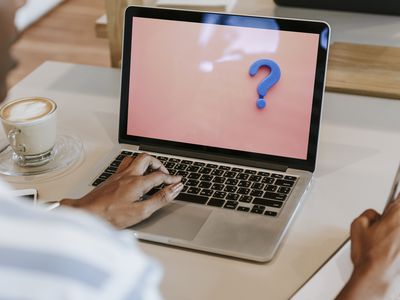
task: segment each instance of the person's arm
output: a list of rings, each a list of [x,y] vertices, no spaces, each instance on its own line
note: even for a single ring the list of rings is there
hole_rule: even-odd
[[[117,172],[101,185],[80,199],[75,200],[69,199],[65,199],[61,201],[61,206],[68,206],[86,210],[99,216],[107,220],[115,226],[119,228],[124,228],[129,227],[147,218],[157,210],[171,202],[180,192],[183,187],[180,176],[175,176],[169,175],[168,171],[158,159],[146,154],[141,154],[135,159],[128,157],[123,160]],[[166,186],[146,200],[142,200],[142,197],[153,188],[162,184]]]
[[[351,257],[354,267],[354,269],[351,277],[336,299],[337,300],[385,299],[389,291],[394,279],[400,272],[400,194],[396,201],[389,205],[382,215],[373,210],[367,210],[356,219],[353,222],[351,226]]]

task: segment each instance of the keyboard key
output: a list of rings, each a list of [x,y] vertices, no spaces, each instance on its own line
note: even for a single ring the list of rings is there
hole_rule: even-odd
[[[102,179],[104,179],[105,180],[112,176],[114,174],[105,172],[103,173],[97,178]]]
[[[262,171],[260,171],[256,174],[264,177],[268,177],[270,174],[270,173]]]
[[[224,191],[228,192],[233,193],[237,190],[237,187],[229,185],[227,186],[225,186]]]
[[[172,170],[168,170],[169,174],[171,175],[175,175],[178,171],[173,169]]]
[[[177,170],[185,170],[187,167],[187,165],[185,164],[177,164],[174,168]]]
[[[289,194],[291,190],[291,188],[287,187],[281,187],[278,189],[278,193]]]
[[[251,183],[252,182],[242,180],[242,182],[241,180],[238,184],[239,187],[244,187],[246,188],[250,187]]]
[[[210,174],[212,170],[212,169],[204,167],[202,167],[198,172],[202,174]]]
[[[253,199],[253,197],[244,195],[242,196],[240,196],[239,201],[241,202],[250,203]]]
[[[197,171],[201,168],[197,166],[189,166],[186,170],[186,171],[193,172],[199,172]]]
[[[262,190],[264,188],[264,184],[262,183],[254,182],[256,183],[253,183],[251,187],[254,189],[257,189]]]
[[[214,198],[222,198],[220,199],[226,198],[224,197],[228,194],[226,192],[220,191],[215,191],[213,195]]]
[[[174,168],[175,164],[176,163],[168,162],[165,164],[165,166],[167,169],[171,169]]]
[[[183,160],[180,162],[188,165],[191,165],[192,163],[192,161],[188,160]]]
[[[219,166],[215,164],[208,163],[206,166],[206,167],[215,169],[216,168]]]
[[[249,169],[245,170],[245,173],[248,174],[254,174],[258,173],[254,170],[250,170]]]
[[[214,183],[211,188],[211,189],[215,191],[219,191],[223,190],[224,186],[223,184]]]
[[[189,179],[199,179],[201,176],[201,174],[195,173],[190,173],[188,176]]]
[[[283,178],[286,180],[289,180],[294,181],[298,178],[294,176],[291,176],[287,175]]]
[[[226,180],[225,184],[230,185],[237,185],[239,181],[240,180],[230,178]]]
[[[274,178],[283,178],[283,175],[281,174],[276,174],[275,173],[271,174],[271,177]]]
[[[224,172],[225,171],[218,169],[216,169],[212,171],[211,174],[211,175],[218,176],[222,176]]]
[[[206,196],[208,197],[212,195],[213,193],[213,191],[208,189],[202,189],[200,193],[201,196]]]
[[[202,181],[211,181],[213,178],[213,176],[209,175],[202,175],[200,179]]]
[[[167,157],[163,156],[157,156],[156,158],[161,161],[164,162],[165,162],[169,159]]]
[[[110,165],[110,166],[118,168],[122,161],[118,161],[117,160],[113,161]]]
[[[226,178],[220,177],[215,177],[213,181],[216,183],[224,183],[226,180]]]
[[[260,181],[262,177],[258,175],[251,175],[249,178],[249,180],[254,182],[258,182]]]
[[[127,155],[123,155],[121,154],[120,156],[119,154],[115,160],[120,161],[122,161],[126,156]]]
[[[208,201],[208,197],[207,197],[196,195],[184,193],[180,193],[177,197],[177,200],[179,200],[193,203],[204,204]]]
[[[224,204],[224,208],[233,209],[235,209],[238,204],[237,202],[231,201],[227,201],[225,205]]]
[[[182,190],[181,192],[186,193],[189,187],[190,186],[187,186],[185,185]]]
[[[105,181],[106,180],[100,179],[96,179],[92,184],[92,186],[97,186],[101,184],[101,183]]]
[[[231,193],[229,193],[226,197],[227,200],[237,201],[239,199],[240,195]]]
[[[264,192],[260,190],[252,190],[250,194],[252,196],[256,197],[260,197],[262,196]]]
[[[129,151],[125,151],[125,150],[121,152],[121,155],[130,156],[134,155],[133,154],[133,152]]]
[[[199,193],[201,189],[196,187],[190,187],[187,192],[191,194],[197,194]]]
[[[169,160],[167,161],[174,163],[179,163],[182,161],[180,159],[174,158],[169,158]]]
[[[245,195],[249,194],[251,190],[248,188],[239,188],[237,192],[238,194]]]
[[[205,181],[201,182],[198,186],[199,188],[203,188],[207,189],[211,187],[212,183],[210,182]]]
[[[224,177],[229,178],[234,178],[236,175],[236,173],[231,171],[227,171],[226,173],[225,171]]]
[[[284,203],[280,201],[276,201],[260,198],[255,198],[252,203],[258,205],[268,206],[270,207],[281,208],[283,204]]]
[[[269,184],[273,184],[275,180],[274,178],[269,177],[265,177],[263,178],[262,178],[261,182],[264,183]]]
[[[274,193],[270,192],[265,192],[263,196],[263,198],[275,200],[283,201],[285,200],[287,196],[283,194]]]
[[[277,212],[271,211],[266,210],[264,213],[264,215],[271,216],[276,216],[277,214]]]
[[[251,213],[261,214],[265,211],[264,210],[255,208],[252,208],[251,212],[250,210]]]
[[[192,179],[188,180],[185,184],[187,186],[191,186],[196,187],[199,183],[200,181]]]
[[[235,172],[240,173],[244,172],[244,169],[235,167],[231,169],[233,170],[231,171]]]
[[[273,185],[269,185],[264,189],[267,191],[273,192],[277,191],[278,187],[278,186]]]
[[[189,172],[185,171],[178,171],[174,174],[176,175],[184,177],[187,177],[189,174]]]
[[[238,174],[236,178],[240,180],[247,180],[249,177],[249,175],[247,174]]]
[[[275,185],[277,185],[287,187],[291,187],[295,184],[293,183],[295,182],[287,180],[277,179],[275,183]]]
[[[206,164],[202,162],[194,162],[193,165],[196,166],[205,166]]]
[[[247,212],[251,209],[248,207],[240,206],[239,207],[238,206],[236,210],[238,211],[242,211]]]
[[[226,171],[229,170],[230,170],[232,169],[228,166],[220,165],[218,168],[218,169]]]
[[[118,170],[117,169],[116,167],[109,166],[111,167],[109,167],[104,171],[110,173],[114,173]]]
[[[212,198],[208,201],[207,205],[219,207],[222,207],[224,205],[225,201],[226,200],[220,199]]]

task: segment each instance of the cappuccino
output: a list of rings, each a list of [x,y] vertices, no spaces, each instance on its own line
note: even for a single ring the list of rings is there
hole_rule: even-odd
[[[30,97],[9,102],[0,108],[0,118],[6,135],[10,145],[14,153],[12,158],[16,164],[23,167],[38,166],[45,164],[52,159],[52,151],[56,141],[56,124],[57,106],[55,102],[49,99],[40,97]]]
[[[34,98],[26,98],[13,101],[4,105],[0,112],[0,116],[3,120],[11,122],[26,122],[38,120],[53,112],[56,107],[55,103],[51,100],[46,98],[36,97]]]

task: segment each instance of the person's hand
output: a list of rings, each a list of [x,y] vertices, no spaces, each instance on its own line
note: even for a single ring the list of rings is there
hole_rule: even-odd
[[[117,172],[101,185],[80,199],[76,200],[65,199],[61,201],[61,205],[71,206],[87,210],[107,220],[118,228],[125,228],[133,225],[147,218],[157,210],[171,202],[180,192],[183,187],[180,176],[175,176],[169,175],[167,170],[158,159],[146,154],[140,154],[137,158],[127,157],[123,160]],[[166,185],[165,187],[144,201],[142,197],[153,188],[162,184]]]
[[[400,194],[395,201],[389,205],[382,215],[371,209],[364,211],[358,218],[354,220],[351,226],[351,258],[354,265],[354,271],[349,281],[337,298],[337,300],[352,299],[352,300],[363,299],[384,299],[394,278],[400,274]]]

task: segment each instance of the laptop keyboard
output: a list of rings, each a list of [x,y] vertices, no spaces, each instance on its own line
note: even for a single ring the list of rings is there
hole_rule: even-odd
[[[285,203],[296,183],[298,177],[280,173],[262,170],[257,170],[244,167],[231,166],[227,164],[212,163],[163,155],[155,155],[165,166],[172,175],[180,175],[184,184],[184,188],[178,196],[176,200],[240,211],[269,216],[277,216]],[[122,151],[108,167],[96,179],[91,185],[98,186],[114,174],[122,161],[127,156],[131,156],[135,157],[141,152]],[[164,187],[159,186],[150,191],[147,195],[152,195]]]

